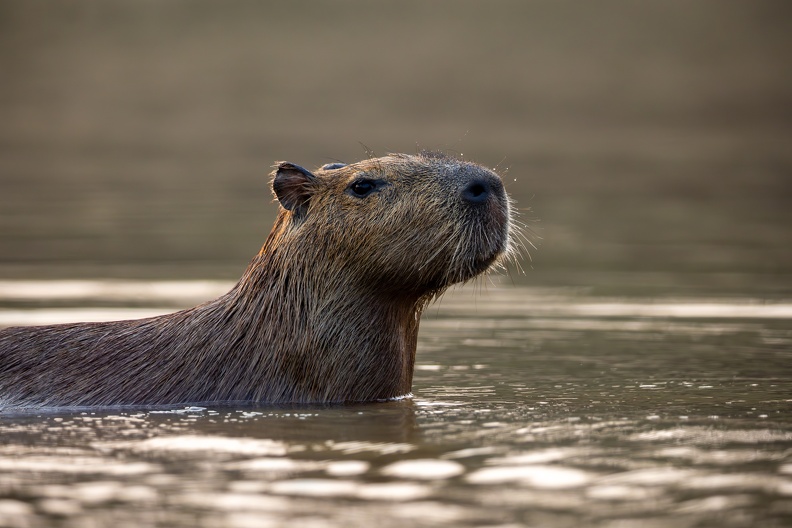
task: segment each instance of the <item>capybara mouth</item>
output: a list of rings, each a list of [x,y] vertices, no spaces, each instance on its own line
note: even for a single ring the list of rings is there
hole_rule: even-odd
[[[470,256],[456,268],[455,276],[452,278],[451,283],[468,281],[489,270],[505,252],[506,242],[500,241],[497,248],[493,250],[489,248],[478,252]]]
[[[468,266],[470,270],[470,275],[462,280],[468,280],[479,274],[483,273],[490,269],[507,250],[509,244],[508,221],[509,209],[496,207],[489,213],[490,217],[481,222],[478,227],[472,230],[472,238],[477,241],[468,257]]]
[[[503,252],[499,247],[499,249],[484,257],[476,258],[473,263],[471,276],[465,279],[465,281],[490,269]]]
[[[486,257],[476,260],[475,266],[477,269],[477,273],[482,273],[491,267],[497,259],[501,253],[501,251],[497,251]]]

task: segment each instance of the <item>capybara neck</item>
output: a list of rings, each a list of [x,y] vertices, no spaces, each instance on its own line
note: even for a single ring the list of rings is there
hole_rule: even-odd
[[[509,251],[509,202],[499,177],[488,169],[434,152],[414,155],[397,154],[347,165],[331,164],[312,172],[291,163],[279,163],[273,174],[272,189],[281,206],[272,232],[235,287],[223,297],[188,310],[144,320],[11,328],[0,331],[0,407],[147,405],[241,401],[267,403],[345,402],[383,400],[410,394],[420,316],[426,304],[452,284],[470,280],[504,258]]]
[[[322,264],[317,247],[290,249],[289,242],[277,236],[279,223],[290,221],[288,214],[281,213],[272,234],[259,255],[251,263],[243,277],[224,302],[236,315],[236,319],[245,321],[260,330],[264,328],[278,343],[279,354],[268,363],[260,365],[263,375],[278,372],[272,379],[289,382],[261,384],[250,388],[253,401],[333,402],[382,400],[407,395],[411,390],[420,313],[431,297],[406,289],[400,291],[359,282],[354,267],[339,262]],[[255,341],[243,345],[253,351],[256,347]]]

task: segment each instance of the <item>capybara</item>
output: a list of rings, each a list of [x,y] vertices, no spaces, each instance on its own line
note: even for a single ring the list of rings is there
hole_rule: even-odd
[[[485,167],[436,152],[394,154],[346,165],[328,164],[312,172],[286,161],[278,164],[272,174],[272,189],[281,206],[272,231],[238,283],[224,296],[190,309],[148,319],[9,328],[0,331],[0,408],[160,405],[219,402],[287,403],[375,401],[410,395],[420,317],[425,305],[453,284],[470,280],[510,255],[514,237],[509,201],[500,177]]]

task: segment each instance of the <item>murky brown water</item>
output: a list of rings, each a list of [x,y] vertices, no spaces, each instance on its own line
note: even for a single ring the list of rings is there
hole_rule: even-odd
[[[377,405],[81,410],[0,415],[0,526],[374,526],[788,526],[792,519],[792,303],[756,300],[596,298],[565,290],[489,286],[485,292],[472,288],[451,292],[429,311],[422,324],[413,399]],[[223,290],[225,283],[0,283],[5,305],[38,299],[47,289],[62,307],[0,309],[0,324],[61,321],[70,318],[103,319],[163,312],[167,295],[188,301]],[[122,308],[133,298],[138,308]]]
[[[308,167],[364,157],[361,141],[379,153],[437,147],[499,169],[527,224],[541,237],[525,272],[447,295],[423,317],[413,400],[361,406],[85,410],[0,416],[0,528],[52,526],[424,526],[779,527],[792,525],[792,83],[789,3],[698,1],[564,3],[554,1],[310,2],[51,1],[8,0],[0,3],[0,326],[148,316],[200,302],[224,291],[263,242],[275,213],[266,182],[270,164],[283,158]]]

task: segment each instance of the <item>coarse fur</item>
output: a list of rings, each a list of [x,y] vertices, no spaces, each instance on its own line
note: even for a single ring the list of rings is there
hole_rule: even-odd
[[[383,400],[410,394],[420,317],[425,305],[451,285],[471,279],[507,257],[510,251],[510,205],[499,176],[486,168],[432,151],[414,155],[396,154],[346,165],[334,163],[312,172],[284,161],[273,172],[273,189],[281,205],[274,228],[238,283],[224,296],[196,307],[151,319],[10,328],[0,331],[0,408],[72,406],[154,405],[240,401],[277,403],[338,402]]]

